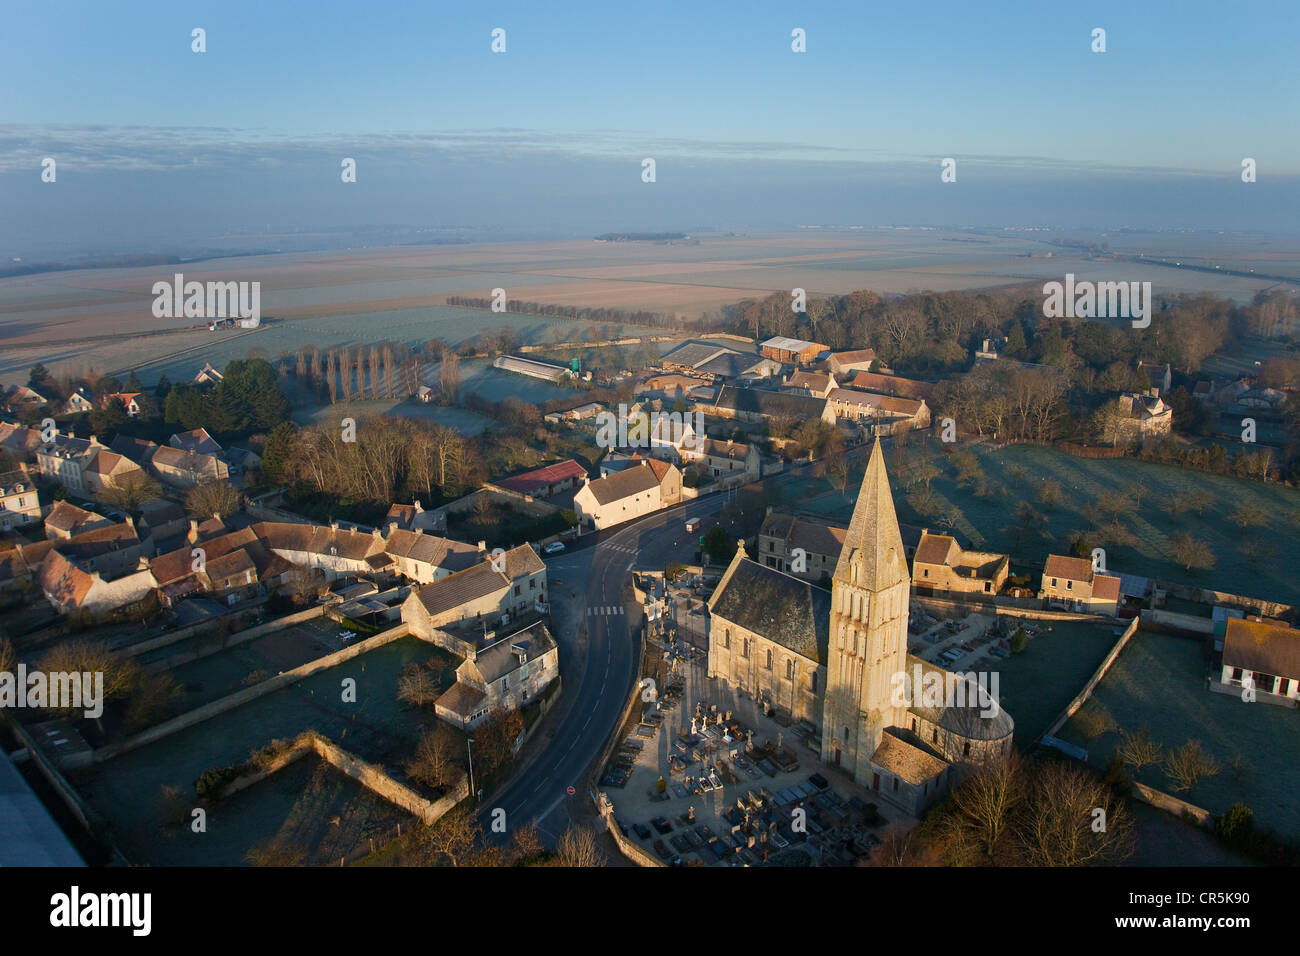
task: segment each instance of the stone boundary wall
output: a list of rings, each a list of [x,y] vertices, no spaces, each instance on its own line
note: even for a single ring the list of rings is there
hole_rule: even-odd
[[[103,826],[103,820],[96,811],[83,802],[80,796],[49,757],[35,742],[26,727],[0,709],[0,722],[7,726],[24,745],[27,753],[36,764],[42,775],[59,796],[68,809],[89,835],[98,838]]]
[[[145,669],[154,672],[167,669],[205,657],[296,624],[322,616],[327,606],[318,605],[311,608],[282,617],[236,632],[225,634],[221,643],[191,651],[183,651],[149,665]],[[214,629],[211,622],[202,622],[189,628],[123,649],[120,653],[124,656],[133,657],[151,650],[166,646]]]
[[[997,616],[1004,616],[1037,620],[1060,621],[1072,621],[1084,623],[1103,623],[1116,624],[1121,623],[1121,619],[1099,614],[1089,614],[1077,612],[1048,610],[1032,607],[1021,607],[1000,603],[988,603],[981,601],[961,601],[930,595],[914,594],[912,596],[912,604],[931,605],[945,609],[964,609],[974,613],[993,613]],[[1039,603],[1038,599],[999,599],[1003,600],[1028,601]]]
[[[1115,644],[1108,653],[1092,676],[1080,692],[1044,733],[1039,736],[1038,742],[1042,741],[1044,737],[1055,736],[1070,717],[1076,713],[1090,697],[1098,684],[1108,671],[1137,630],[1141,619],[1134,617]]]
[[[1157,586],[1169,596],[1198,603],[1209,604],[1223,604],[1248,609],[1265,617],[1281,617],[1295,610],[1295,606],[1266,600],[1180,584],[1157,581]]]
[[[241,776],[222,788],[218,799],[224,799],[271,776],[310,753],[314,753],[333,767],[395,805],[400,807],[427,824],[432,824],[469,795],[468,776],[462,773],[454,786],[438,801],[430,801],[392,778],[379,767],[365,761],[315,732],[307,732],[269,768]]]
[[[1188,813],[1194,817],[1202,827],[1212,826],[1214,817],[1209,811],[1135,781],[1132,785],[1132,795],[1137,799],[1181,818],[1184,813]]]
[[[1142,609],[1139,616],[1144,626],[1166,631],[1185,632],[1203,635],[1212,635],[1214,631],[1214,621],[1209,618],[1161,610]]]
[[[250,502],[245,505],[245,512],[251,516],[261,521],[282,522],[296,524],[312,524],[311,519],[297,513]]]
[[[227,696],[208,703],[148,729],[134,736],[94,751],[86,762],[100,763],[158,740],[295,683],[308,676],[330,668],[399,639],[409,634],[408,624],[403,623],[363,641],[307,663]]]

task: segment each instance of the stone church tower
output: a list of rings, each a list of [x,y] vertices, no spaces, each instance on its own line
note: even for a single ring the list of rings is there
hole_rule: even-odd
[[[893,705],[893,675],[906,669],[910,577],[879,438],[873,448],[833,578],[826,685],[821,732],[823,761],[850,770],[857,782],[870,786],[872,760],[886,727],[905,727],[906,707]]]

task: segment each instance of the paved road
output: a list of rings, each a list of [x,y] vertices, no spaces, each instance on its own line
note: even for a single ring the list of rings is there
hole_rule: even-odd
[[[634,636],[630,633],[625,611],[624,590],[631,567],[662,567],[671,560],[691,560],[697,542],[684,529],[685,518],[715,514],[726,502],[721,493],[661,511],[633,523],[591,536],[566,552],[547,560],[552,605],[556,604],[561,586],[580,592],[578,600],[571,602],[583,618],[557,635],[563,657],[571,662],[579,654],[583,661],[576,684],[570,675],[579,668],[561,666],[569,708],[542,749],[519,775],[481,809],[481,826],[489,834],[493,808],[505,809],[508,829],[514,821],[537,820],[544,837],[555,838],[565,823],[547,826],[547,819],[569,796],[566,789],[571,786],[582,796],[582,778],[607,741],[621,715],[639,667]]]
[[[614,730],[640,667],[624,610],[623,591],[631,568],[662,570],[670,561],[692,563],[697,542],[684,528],[686,518],[716,514],[730,499],[729,493],[718,493],[658,512],[629,524],[583,538],[564,553],[547,559],[551,604],[556,605],[563,586],[579,592],[579,600],[573,602],[582,618],[555,635],[560,647],[564,694],[571,702],[549,740],[504,789],[489,797],[479,812],[483,833],[491,835],[492,811],[497,807],[506,810],[507,831],[518,821],[536,820],[545,842],[552,842],[567,825],[567,813],[556,814],[568,799],[584,798],[582,778]],[[806,468],[801,465],[762,481],[770,487],[804,476]],[[855,458],[864,454],[861,448],[850,452]],[[576,791],[572,798],[566,791],[571,785]]]

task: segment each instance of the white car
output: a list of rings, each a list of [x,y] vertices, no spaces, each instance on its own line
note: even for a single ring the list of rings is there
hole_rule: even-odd
[[[545,546],[543,549],[543,554],[556,554],[564,551],[565,547],[564,543],[560,541],[555,541]]]

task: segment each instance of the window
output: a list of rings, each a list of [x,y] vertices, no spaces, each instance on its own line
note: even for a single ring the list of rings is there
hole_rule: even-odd
[[[991,592],[991,582],[986,581],[984,585],[984,590],[986,593]]]
[[[844,739],[847,742],[849,738],[849,728],[846,726],[843,731]]]
[[[521,585],[515,585],[514,590],[514,596],[520,596],[521,592]]]
[[[1052,578],[1051,582],[1051,586],[1054,587],[1054,588],[1058,586],[1058,582],[1057,578]]]
[[[810,674],[809,683],[809,688],[812,693],[816,694],[817,687],[816,672]]]
[[[1068,580],[1066,586],[1067,590],[1072,590],[1073,580]]]
[[[723,645],[724,649],[730,650],[731,645],[730,643],[729,630],[724,627],[723,634]]]
[[[792,660],[787,659],[786,664],[786,680],[793,680],[794,676],[794,664]]]
[[[771,670],[773,666],[773,656],[770,648],[766,653],[766,669]]]
[[[969,756],[970,750],[970,745],[969,740],[963,744],[963,757]]]
[[[529,586],[530,590],[535,590],[536,586],[536,580],[530,578],[529,582]]]
[[[927,568],[923,570],[923,577],[929,578],[929,569]]]
[[[917,729],[917,720],[914,716],[911,720],[911,729],[914,733]]]
[[[1242,668],[1233,668],[1231,675],[1231,680],[1234,682],[1241,683],[1243,672]]]
[[[750,649],[751,641],[749,638],[745,638],[743,644],[743,655],[746,659],[750,656]]]
[[[938,731],[936,727],[932,731],[932,743],[938,743]]]
[[[899,788],[899,780],[896,776],[893,779],[893,788],[894,792],[897,792]]]

